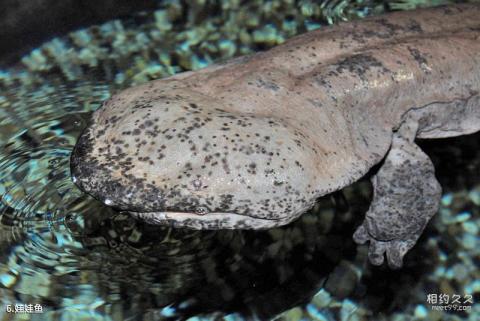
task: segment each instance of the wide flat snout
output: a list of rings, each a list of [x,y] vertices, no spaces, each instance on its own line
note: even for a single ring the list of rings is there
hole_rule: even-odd
[[[90,127],[87,127],[81,135],[72,151],[70,159],[70,168],[72,180],[81,190],[99,200],[109,205],[113,203],[111,199],[113,195],[105,192],[105,183],[109,181],[109,172],[108,167],[102,165],[92,156],[94,149],[94,141],[91,136],[90,131]]]
[[[129,192],[129,188],[117,177],[115,177],[115,162],[106,163],[97,158],[98,149],[95,144],[96,142],[92,135],[92,128],[90,124],[80,136],[72,151],[70,159],[70,168],[72,180],[81,190],[108,206],[112,206],[118,209],[125,210],[137,210],[141,211],[146,210],[143,206],[135,206],[131,199],[134,195]]]
[[[93,161],[89,159],[89,154],[93,149],[93,143],[89,133],[89,128],[87,128],[79,137],[76,144],[73,149],[70,158],[70,170],[72,179],[74,183],[84,191],[88,193],[89,186],[87,178],[95,175],[94,170]]]

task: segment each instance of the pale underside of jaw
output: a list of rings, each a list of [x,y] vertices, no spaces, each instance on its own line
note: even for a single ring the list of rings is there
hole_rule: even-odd
[[[213,212],[206,214],[202,214],[183,212],[128,212],[131,214],[151,224],[194,229],[203,230],[232,229],[268,229],[288,223],[290,220],[280,218],[274,219],[257,218],[233,213]]]

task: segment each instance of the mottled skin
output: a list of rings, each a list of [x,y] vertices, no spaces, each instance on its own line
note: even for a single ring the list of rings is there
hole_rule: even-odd
[[[373,179],[374,199],[365,221],[355,232],[354,239],[359,243],[370,242],[370,261],[375,264],[382,264],[385,252],[390,266],[401,267],[403,256],[415,243],[429,219],[437,210],[440,192],[430,160],[414,143],[414,138],[437,138],[467,134],[480,130],[480,6],[458,5],[433,9],[396,13],[338,25],[300,35],[271,50],[219,64],[194,72],[188,72],[123,91],[115,95],[93,114],[92,122],[79,139],[72,155],[72,175],[77,185],[106,204],[132,213],[153,223],[200,229],[242,228],[247,229],[268,228],[290,223],[312,206],[317,198],[342,188],[361,178],[371,167],[385,159],[382,167]]]

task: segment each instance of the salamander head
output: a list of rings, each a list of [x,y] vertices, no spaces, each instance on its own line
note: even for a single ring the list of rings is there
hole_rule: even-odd
[[[302,147],[303,138],[299,136],[280,119],[251,114],[242,114],[224,110],[215,100],[196,93],[182,92],[180,94],[164,96],[151,99],[116,96],[93,114],[92,122],[78,140],[71,157],[71,171],[74,182],[82,189],[105,204],[144,218],[154,223],[202,229],[239,228],[267,228],[288,223],[312,206],[320,191],[314,189],[313,180],[316,176],[312,164],[312,155]]]

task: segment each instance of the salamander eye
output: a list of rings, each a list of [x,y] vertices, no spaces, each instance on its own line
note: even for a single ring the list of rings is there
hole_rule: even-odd
[[[199,215],[204,215],[208,214],[209,210],[205,207],[200,206],[195,209],[195,213]]]

